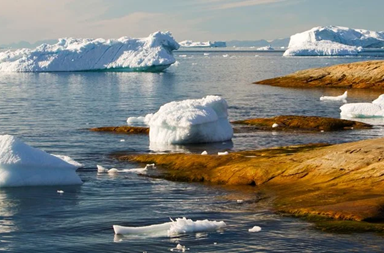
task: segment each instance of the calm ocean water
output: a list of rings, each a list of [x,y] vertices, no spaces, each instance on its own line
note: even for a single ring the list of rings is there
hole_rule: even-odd
[[[339,117],[339,103],[326,103],[318,101],[321,95],[341,95],[344,90],[310,89],[291,89],[250,84],[254,81],[286,74],[301,69],[372,59],[368,57],[322,58],[283,58],[280,53],[240,52],[211,52],[208,56],[200,52],[178,52],[176,56],[179,63],[162,73],[0,73],[0,133],[16,135],[24,141],[49,153],[67,155],[84,164],[85,168],[77,170],[85,184],[78,187],[60,187],[65,193],[61,195],[57,193],[58,187],[40,187],[0,189],[0,251],[25,252],[168,252],[180,242],[193,252],[384,252],[384,244],[381,237],[373,234],[350,234],[336,235],[315,230],[312,225],[300,220],[278,216],[252,202],[239,205],[225,197],[224,189],[197,184],[178,183],[138,176],[132,173],[123,173],[115,176],[97,175],[96,164],[122,169],[138,167],[134,164],[119,163],[108,156],[113,152],[192,152],[255,149],[265,147],[312,142],[325,142],[336,143],[383,136],[384,132],[380,125],[370,130],[307,134],[290,134],[266,132],[236,135],[231,143],[199,146],[153,147],[149,145],[147,136],[129,136],[90,132],[86,128],[110,125],[125,125],[127,117],[144,115],[156,111],[161,105],[170,101],[203,97],[207,95],[221,95],[228,101],[230,120],[290,114]],[[141,226],[167,222],[170,218],[184,217],[195,219],[224,220],[229,226],[223,231],[182,235],[177,238],[132,236],[120,237],[114,236],[112,225]],[[376,91],[350,91],[348,102],[370,102],[381,94]],[[262,227],[262,232],[249,234],[248,229],[256,225]]]

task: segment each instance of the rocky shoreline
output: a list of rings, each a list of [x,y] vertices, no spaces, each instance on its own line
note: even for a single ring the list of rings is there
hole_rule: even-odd
[[[380,90],[384,89],[384,61],[367,61],[363,62],[357,62],[353,63],[336,65],[328,67],[318,68],[303,70],[285,76],[253,82],[256,84],[262,84],[275,86],[288,87],[310,88],[319,87],[352,89],[367,89]]]
[[[251,151],[235,152],[224,156],[191,154],[149,154],[133,155],[115,154],[115,158],[121,161],[144,163],[155,163],[160,169],[160,177],[171,180],[194,182],[204,182],[223,185],[253,187],[256,192],[262,192],[272,200],[274,210],[296,216],[305,217],[321,221],[323,225],[330,220],[339,222],[342,227],[351,227],[343,221],[351,221],[356,222],[362,231],[384,231],[384,224],[379,223],[384,221],[384,194],[382,190],[384,185],[384,138],[334,145],[314,144],[266,149]],[[334,227],[336,223],[331,223],[325,227]]]

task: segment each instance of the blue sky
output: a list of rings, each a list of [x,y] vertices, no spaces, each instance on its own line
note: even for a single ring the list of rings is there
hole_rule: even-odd
[[[46,39],[56,39],[62,37],[92,37],[115,38],[123,36],[138,37],[144,37],[155,31],[162,30],[170,30],[177,41],[189,39],[195,41],[218,40],[251,40],[283,38],[316,26],[331,25],[336,25],[380,31],[384,30],[383,0],[0,0],[0,44],[4,44],[23,40],[31,42]]]

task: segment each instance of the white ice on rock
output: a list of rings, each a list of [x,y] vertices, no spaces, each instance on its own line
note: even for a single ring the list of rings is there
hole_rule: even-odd
[[[0,71],[17,72],[39,72],[62,71],[160,71],[165,69],[175,62],[172,51],[178,49],[179,45],[169,32],[157,32],[148,36],[147,38],[137,39],[126,37],[122,37],[118,39],[87,39],[65,38],[61,39],[54,45],[43,44],[34,49],[21,49],[14,51],[6,51],[0,53]]]
[[[226,225],[224,221],[220,221],[198,220],[194,221],[190,219],[185,218],[178,218],[165,223],[153,225],[138,227],[130,227],[115,225],[113,227],[115,234],[127,235],[128,234],[150,234],[167,235],[171,237],[181,234],[189,233],[193,233],[218,230],[224,228]]]
[[[54,185],[68,185],[83,184],[80,178],[76,173],[77,167],[72,165],[57,157],[49,154],[39,149],[31,147],[12,135],[0,135],[0,187],[31,186]]]
[[[226,100],[218,96],[208,96],[201,99],[191,99],[171,102],[164,105],[154,114],[149,114],[144,117],[132,117],[128,118],[127,122],[138,122],[140,119],[150,127],[150,132],[149,137],[151,143],[180,144],[197,143],[205,143],[226,141],[231,139],[233,135],[233,130],[228,120],[228,115],[227,110],[228,106]]]
[[[352,103],[344,104],[344,105],[340,107],[341,113],[341,117],[346,118],[367,118],[384,117],[384,94],[382,94],[375,100],[371,103]]]
[[[345,91],[342,95],[338,96],[321,96],[320,99],[322,101],[341,101],[345,103],[347,102],[347,91]]]
[[[336,56],[355,55],[365,48],[382,48],[384,45],[384,32],[379,32],[360,29],[354,29],[338,26],[326,26],[324,27],[315,27],[307,31],[300,33],[291,36],[289,45],[287,50],[285,51],[284,56]]]

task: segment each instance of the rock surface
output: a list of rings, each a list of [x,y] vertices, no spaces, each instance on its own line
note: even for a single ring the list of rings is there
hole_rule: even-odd
[[[270,118],[259,118],[243,120],[231,122],[232,124],[239,125],[243,125],[246,127],[239,127],[234,129],[238,132],[244,131],[259,130],[287,131],[308,131],[312,132],[323,131],[336,131],[340,130],[361,129],[368,129],[372,127],[371,125],[355,121],[345,120],[333,118],[312,116],[283,115],[285,116],[278,116]]]
[[[143,134],[148,135],[149,133],[149,128],[143,127],[122,126],[121,126],[106,126],[108,127],[103,127],[93,128],[89,129],[92,131],[99,132],[109,132],[121,134]]]
[[[267,195],[272,196],[276,210],[302,216],[309,215],[317,215],[336,219],[360,221],[384,221],[384,138],[349,143],[327,146],[318,144],[310,145],[275,148],[261,150],[230,153],[226,156],[187,154],[131,155],[115,155],[120,160],[148,163],[155,163],[160,169],[164,178],[183,181],[207,182],[225,185],[254,185],[258,191],[265,191]]]
[[[264,84],[276,86],[289,87],[311,88],[316,87],[343,88],[370,89],[384,89],[384,61],[367,61],[365,62],[358,62],[347,64],[342,64],[328,67],[303,70],[281,77],[274,78],[255,82],[257,84]]]

